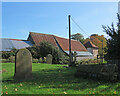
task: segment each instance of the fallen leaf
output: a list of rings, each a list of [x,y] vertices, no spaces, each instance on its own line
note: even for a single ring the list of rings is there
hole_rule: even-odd
[[[22,86],[22,84],[19,85]]]
[[[65,92],[64,90],[64,94],[68,94]]]
[[[13,90],[18,91],[18,89],[16,88]]]
[[[116,91],[114,91],[114,94],[116,94]]]
[[[7,94],[8,94],[7,90],[6,93]]]

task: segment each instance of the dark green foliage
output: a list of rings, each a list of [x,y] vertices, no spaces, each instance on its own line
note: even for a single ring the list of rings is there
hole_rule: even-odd
[[[41,54],[42,59],[43,58],[47,56],[49,54],[53,54],[54,49],[55,49],[53,45],[51,43],[44,41],[42,42],[41,42],[39,47]]]
[[[52,45],[51,43],[44,41],[42,42],[41,42],[39,46],[35,46],[27,48],[31,53],[33,57],[33,58],[38,59],[42,58],[42,60],[45,64],[45,59],[44,58],[49,54],[51,54],[53,57],[53,61],[52,59],[53,62],[51,63],[56,64],[62,64],[67,62],[67,56],[57,48]]]
[[[2,54],[2,59],[7,59],[11,56],[15,56],[17,51],[19,51],[17,49],[13,49],[10,51],[3,51]]]
[[[117,15],[118,19],[118,22],[116,30],[113,23],[112,23],[111,27],[107,26],[102,26],[104,30],[109,37],[109,39],[107,39],[107,48],[106,49],[107,53],[105,57],[107,57],[105,58],[110,60],[111,59],[120,59],[120,30],[118,30],[118,28],[120,25],[120,19],[119,15]]]
[[[38,59],[41,57],[40,49],[39,46],[32,46],[34,47],[30,47],[26,48],[31,52],[33,58]]]
[[[84,40],[85,42],[83,35],[79,33],[71,35],[71,38],[75,40],[77,40],[81,42],[83,45]]]
[[[48,56],[46,55],[51,54],[53,57],[53,61],[52,59],[53,62],[51,63],[56,64],[63,64],[66,58],[64,57],[66,57],[64,53],[59,50],[58,48],[54,47],[51,43],[47,42],[43,41],[45,42],[41,42],[39,48],[40,48],[41,56],[42,58]]]
[[[4,52],[6,51],[2,52],[2,59],[8,59],[10,56],[10,52]]]

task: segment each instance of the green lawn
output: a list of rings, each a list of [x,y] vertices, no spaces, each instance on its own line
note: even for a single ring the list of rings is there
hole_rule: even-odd
[[[2,90],[3,94],[120,94],[120,83],[116,82],[116,83],[105,82],[96,80],[88,79],[78,78],[74,77],[74,73],[76,72],[76,68],[69,68],[63,67],[66,65],[54,65],[56,64],[51,65],[49,64],[33,63],[32,67],[33,75],[33,80],[28,81],[24,82],[15,83],[13,80],[14,72],[14,63],[3,63],[2,65],[2,69],[4,69],[8,72],[4,72],[2,75],[3,81],[2,86]]]

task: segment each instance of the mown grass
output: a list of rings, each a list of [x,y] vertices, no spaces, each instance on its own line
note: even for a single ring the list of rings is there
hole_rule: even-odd
[[[2,65],[2,69],[5,69],[7,72],[2,73],[2,82],[3,80],[2,87],[2,93],[5,94],[120,94],[120,84],[119,82],[115,82],[113,83],[104,81],[96,80],[88,79],[90,78],[85,79],[81,77],[82,78],[78,78],[74,77],[74,73],[76,72],[76,68],[68,68],[64,67],[67,65],[59,65],[55,64],[51,65],[52,64],[33,63],[32,66],[33,79],[28,81],[15,82],[13,79],[14,73],[14,63],[3,63]]]

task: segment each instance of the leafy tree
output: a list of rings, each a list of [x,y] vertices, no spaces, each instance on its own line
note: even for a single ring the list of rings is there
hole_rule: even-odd
[[[40,50],[41,56],[44,62],[44,57],[45,57],[49,54],[51,54],[53,57],[53,62],[52,63],[54,64],[59,63],[63,63],[65,59],[64,56],[66,55],[62,53],[58,48],[54,47],[51,43],[47,42],[43,41],[45,42],[41,42],[40,45],[41,46],[38,46]]]
[[[54,47],[50,42],[42,41],[44,42],[41,42],[39,46],[28,47],[27,49],[30,51],[33,57],[33,58],[38,59],[42,57],[42,61],[44,62],[45,61],[44,58],[45,57],[49,54],[51,54],[53,57],[53,62],[51,63],[56,64],[62,64],[67,61],[66,57],[67,58],[65,54],[61,52],[58,48]]]
[[[26,48],[31,52],[33,58],[38,59],[41,57],[40,48],[37,46],[34,46]]]
[[[98,50],[100,57],[102,54],[102,40],[103,42],[103,48],[106,48],[107,43],[105,42],[107,42],[104,36],[104,35],[93,34],[89,37],[91,38],[86,38],[84,42],[84,44],[89,41],[90,41],[99,48]],[[103,54],[106,54],[106,52],[107,51],[103,50]]]
[[[113,23],[112,22],[111,27],[107,26],[102,26],[104,30],[109,37],[107,40],[107,47],[106,51],[107,49],[106,59],[120,59],[120,17],[117,13],[118,21],[116,30]]]
[[[84,42],[84,38],[82,34],[78,33],[76,34],[71,35],[71,37],[72,39],[80,41],[82,44]]]
[[[53,45],[51,43],[44,41],[42,42],[41,42],[39,47],[41,54],[42,59],[44,62],[44,56],[45,58],[48,54],[52,54]]]
[[[11,51],[3,51],[2,54],[2,59],[7,59],[12,56],[15,56],[18,50],[18,49],[13,48]]]

